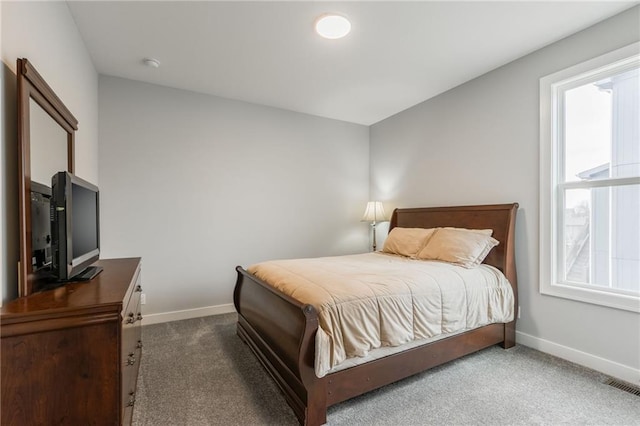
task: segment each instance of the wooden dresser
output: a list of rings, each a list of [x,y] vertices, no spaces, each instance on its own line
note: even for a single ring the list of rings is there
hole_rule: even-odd
[[[1,405],[0,424],[5,425],[127,425],[131,423],[139,365],[142,351],[140,294],[141,290],[140,258],[101,260],[96,263],[105,269],[90,282],[75,283],[15,300],[2,307],[0,320],[1,336],[1,388],[0,395]]]

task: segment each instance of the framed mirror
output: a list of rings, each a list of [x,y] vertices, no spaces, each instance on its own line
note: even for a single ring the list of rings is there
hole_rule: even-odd
[[[38,290],[38,271],[47,268],[47,263],[50,238],[47,234],[49,221],[48,200],[50,193],[51,178],[56,172],[66,170],[73,174],[75,133],[78,127],[77,120],[27,59],[21,58],[17,60],[18,110],[19,199],[20,257],[18,281],[18,293],[21,298]]]

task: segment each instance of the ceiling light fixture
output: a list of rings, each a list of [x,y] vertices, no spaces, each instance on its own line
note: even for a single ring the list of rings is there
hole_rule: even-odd
[[[145,58],[144,60],[143,58],[143,63],[147,66],[153,68],[157,68],[160,66],[160,62],[156,59],[152,58]]]
[[[351,27],[350,21],[344,16],[337,14],[324,14],[317,18],[315,22],[315,31],[321,36],[328,39],[339,39],[349,34]]]

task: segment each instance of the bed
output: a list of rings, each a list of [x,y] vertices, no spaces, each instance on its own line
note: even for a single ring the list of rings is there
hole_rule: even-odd
[[[241,267],[237,267],[238,276],[234,292],[234,302],[238,315],[237,333],[250,348],[280,388],[301,424],[308,425],[325,425],[328,407],[380,387],[496,344],[509,348],[515,346],[515,319],[506,323],[493,323],[438,339],[429,343],[402,348],[389,355],[345,368],[329,370],[323,377],[318,377],[316,366],[316,337],[319,327],[319,313],[313,305],[303,303],[276,289]],[[389,231],[395,228],[425,228],[448,227],[475,229],[493,229],[493,238],[500,242],[489,253],[483,263],[502,271],[513,291],[513,308],[517,307],[517,283],[514,247],[515,220],[518,203],[511,204],[397,209],[392,214]]]

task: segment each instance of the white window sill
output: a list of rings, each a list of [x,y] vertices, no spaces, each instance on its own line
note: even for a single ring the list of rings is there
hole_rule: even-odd
[[[614,293],[593,288],[587,288],[561,284],[541,284],[540,289],[541,294],[564,298],[587,303],[623,310],[640,313],[640,296],[636,296]]]

